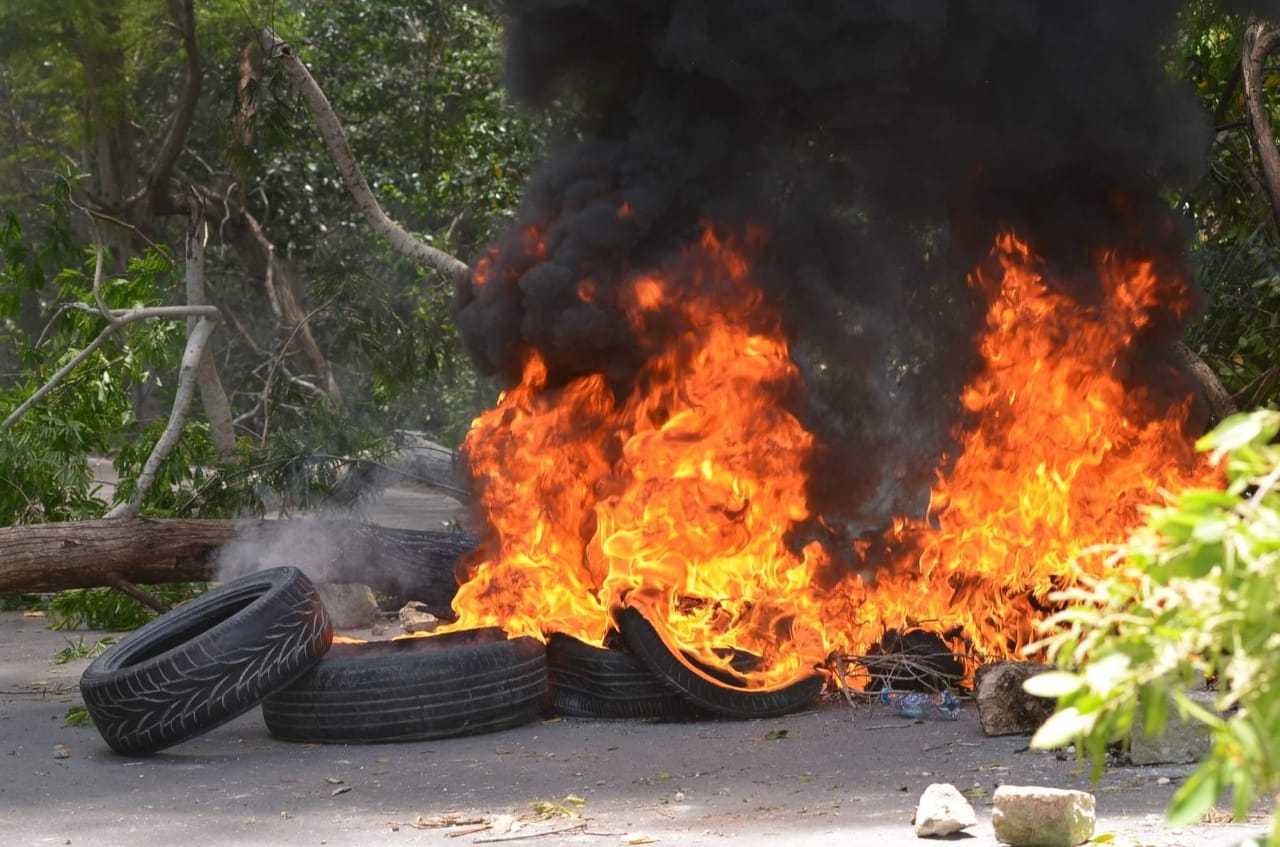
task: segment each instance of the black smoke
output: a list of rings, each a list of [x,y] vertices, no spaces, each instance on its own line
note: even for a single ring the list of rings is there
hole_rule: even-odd
[[[607,293],[636,268],[660,267],[695,238],[708,218],[730,228],[763,223],[771,234],[756,272],[783,313],[806,381],[793,406],[822,443],[811,493],[816,507],[855,526],[918,507],[958,416],[956,397],[976,365],[972,342],[981,315],[964,282],[1001,227],[1012,226],[1084,290],[1099,248],[1120,245],[1160,259],[1169,278],[1183,278],[1182,226],[1159,199],[1161,187],[1189,184],[1199,174],[1209,141],[1207,119],[1192,92],[1180,88],[1164,69],[1162,49],[1177,29],[1179,3],[1158,0],[507,0],[507,88],[534,109],[554,104],[577,113],[580,140],[561,146],[532,182],[510,235],[494,248],[485,286],[463,285],[456,300],[456,317],[482,371],[517,382],[525,350],[537,349],[550,363],[552,384],[586,373],[602,372],[623,392],[642,354]],[[1151,332],[1153,349],[1177,336],[1181,323],[1171,315]],[[585,303],[577,287],[589,277],[602,294]],[[546,251],[531,257],[529,227],[537,227]]]

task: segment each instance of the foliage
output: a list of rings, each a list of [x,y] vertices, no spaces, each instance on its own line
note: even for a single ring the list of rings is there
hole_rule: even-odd
[[[75,642],[67,638],[67,646],[56,652],[52,660],[56,664],[65,664],[73,660],[86,658],[91,659],[98,657],[110,646],[115,643],[115,639],[109,636],[104,636],[89,644],[85,644],[83,636],[80,636]]]
[[[1203,177],[1193,189],[1175,200],[1196,225],[1190,255],[1193,272],[1207,295],[1207,309],[1188,332],[1188,342],[1214,369],[1229,391],[1236,395],[1242,408],[1260,407],[1280,400],[1280,231],[1254,154],[1245,114],[1245,104],[1239,71],[1245,20],[1222,12],[1216,3],[1198,0],[1185,7],[1183,32],[1171,52],[1170,70],[1193,85],[1215,123],[1215,130]],[[1273,66],[1264,88],[1265,104],[1272,116],[1280,110],[1277,86],[1280,78]]]
[[[195,25],[204,80],[203,93],[178,166],[180,179],[200,182],[220,196],[238,196],[297,274],[296,292],[345,400],[331,405],[291,371],[278,319],[226,234],[213,221],[206,253],[210,295],[227,318],[212,348],[238,425],[239,451],[233,462],[217,463],[205,423],[190,423],[143,505],[144,514],[213,516],[264,511],[276,503],[312,505],[327,493],[348,499],[392,444],[388,434],[400,429],[426,431],[445,443],[457,443],[477,411],[491,403],[493,389],[476,378],[448,315],[451,292],[442,277],[416,268],[374,238],[344,191],[307,111],[284,77],[257,49],[258,32],[268,24],[292,42],[332,98],[371,185],[390,213],[422,238],[468,259],[503,226],[541,149],[548,121],[523,115],[505,101],[500,84],[502,22],[497,2],[410,2],[197,0]],[[65,307],[71,301],[92,303],[93,243],[101,236],[110,249],[104,293],[111,306],[170,304],[182,299],[181,218],[139,218],[122,211],[126,197],[138,196],[181,89],[186,57],[164,6],[141,1],[0,0],[0,99],[7,111],[0,129],[0,410],[7,415],[103,329],[101,318]],[[89,455],[113,455],[122,483],[114,498],[124,498],[162,429],[184,336],[181,321],[133,325],[109,341],[0,439],[0,524],[98,517],[106,506],[87,465]]]
[[[51,630],[73,630],[81,628],[92,630],[125,631],[137,628],[155,617],[156,613],[133,598],[109,588],[75,589],[59,592],[51,599],[48,612]],[[204,583],[175,583],[156,586],[140,585],[141,589],[149,592],[171,607],[197,596],[208,588]]]
[[[1204,723],[1212,733],[1213,749],[1177,793],[1170,809],[1171,822],[1180,825],[1199,819],[1228,788],[1234,792],[1235,815],[1239,820],[1258,797],[1275,797],[1280,790],[1280,594],[1280,443],[1280,412],[1260,411],[1227,419],[1200,442],[1216,464],[1225,462],[1226,490],[1188,490],[1169,506],[1151,510],[1147,523],[1116,553],[1114,575],[1067,595],[1072,605],[1049,620],[1045,647],[1062,670],[1044,674],[1027,684],[1032,693],[1059,697],[1057,713],[1035,734],[1034,747],[1055,747],[1077,740],[1092,761],[1094,778],[1101,774],[1108,744],[1128,734],[1140,709],[1146,732],[1160,734],[1170,719],[1170,703],[1180,720]],[[1210,680],[1216,683],[1215,709],[1207,710],[1187,693]],[[1280,846],[1279,818],[1269,843]]]
[[[180,347],[184,325],[171,321],[136,322],[118,331],[7,430],[0,442],[0,525],[101,516],[106,505],[94,490],[89,456],[107,454],[128,442],[137,421],[135,393],[140,386],[160,384],[158,374],[167,371]],[[0,336],[23,368],[0,388],[0,414],[8,418],[61,368],[89,346],[108,325],[103,316],[68,306],[94,303],[95,252],[73,254],[69,232],[70,181],[65,178],[48,207],[47,239],[40,249],[28,242],[19,219],[11,214],[0,232]],[[161,304],[163,291],[173,286],[175,270],[169,258],[155,249],[131,259],[122,273],[106,275],[98,291],[108,308],[129,308]],[[33,337],[18,322],[24,293],[40,287],[52,266],[70,255],[76,260],[51,274],[57,307],[39,334]]]
[[[320,405],[309,410],[305,427],[285,430],[260,447],[244,446],[235,460],[208,467],[182,467],[181,456],[188,438],[204,430],[198,425],[190,425],[168,465],[172,483],[165,492],[156,492],[148,500],[152,514],[175,517],[206,517],[224,515],[265,515],[273,513],[282,518],[297,510],[358,507],[369,497],[377,493],[388,477],[382,471],[396,443],[377,431],[356,425],[347,417]],[[125,492],[132,490],[130,476],[150,452],[155,433],[121,450],[117,458]]]
[[[74,727],[82,727],[93,726],[93,719],[86,706],[82,704],[77,704],[69,708],[65,717],[65,722],[67,726]]]
[[[43,595],[27,593],[0,597],[0,611],[31,611],[44,609],[46,604]]]

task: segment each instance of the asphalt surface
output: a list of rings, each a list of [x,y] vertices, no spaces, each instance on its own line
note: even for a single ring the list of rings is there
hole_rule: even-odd
[[[1163,811],[1190,766],[1116,767],[1091,786],[1083,763],[1027,748],[1026,737],[984,738],[971,705],[954,721],[916,723],[897,717],[886,707],[827,702],[804,713],[770,721],[671,723],[569,719],[541,721],[503,732],[439,741],[352,746],[295,744],[271,738],[257,708],[225,725],[149,758],[115,755],[92,727],[67,725],[68,712],[82,704],[77,684],[87,658],[57,665],[53,657],[70,642],[91,644],[107,633],[52,631],[42,618],[0,611],[0,843],[7,845],[86,845],[94,847],[257,845],[459,845],[531,842],[538,845],[678,844],[683,845],[925,845],[910,826],[922,790],[934,782],[951,783],[969,795],[980,822],[953,840],[976,847],[996,844],[990,821],[991,794],[1000,783],[1090,789],[1098,798],[1098,833],[1121,847],[1224,847],[1266,832],[1270,820],[1260,814],[1241,824],[1214,823],[1174,831],[1163,823]],[[437,495],[393,489],[371,511],[370,518],[387,525],[423,527],[456,517],[457,505]]]
[[[1081,788],[1095,792],[1099,811],[1097,833],[1114,835],[1113,844],[1152,847],[1230,845],[1265,831],[1266,819],[1170,830],[1160,815],[1189,766],[1114,768],[1092,787],[1080,762],[1026,749],[1026,737],[984,738],[971,706],[955,721],[912,723],[878,705],[853,708],[836,701],[775,721],[660,723],[560,719],[493,734],[438,741],[371,745],[303,745],[274,740],[256,710],[184,744],[144,759],[114,755],[92,727],[67,726],[67,712],[81,703],[76,681],[88,660],[54,664],[53,655],[70,641],[91,643],[103,633],[56,633],[40,618],[0,612],[0,830],[5,844],[21,845],[466,845],[530,840],[540,844],[926,845],[910,828],[918,796],[931,782],[949,782],[969,793],[980,822],[957,841],[978,847],[996,844],[990,822],[990,793],[1001,783]]]

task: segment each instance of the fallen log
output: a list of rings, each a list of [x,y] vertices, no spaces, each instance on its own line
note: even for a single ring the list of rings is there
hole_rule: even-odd
[[[350,520],[311,518],[288,520],[234,520],[121,518],[0,527],[0,596],[112,585],[122,580],[133,583],[163,583],[230,579],[254,570],[285,564],[296,566],[317,581],[363,583],[402,602],[416,599],[434,609],[447,610],[457,587],[454,569],[457,558],[474,547],[474,538],[459,532],[396,529]]]

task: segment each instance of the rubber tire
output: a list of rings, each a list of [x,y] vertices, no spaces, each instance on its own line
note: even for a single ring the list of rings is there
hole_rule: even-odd
[[[497,731],[533,722],[545,706],[549,695],[545,645],[530,637],[510,639],[497,627],[418,638],[335,645],[323,659],[291,685],[263,701],[263,716],[271,735],[287,741],[329,743],[367,743],[435,739]]]
[[[693,719],[706,716],[706,712],[672,690],[633,656],[624,650],[596,647],[564,634],[554,633],[549,638],[546,649],[551,693],[550,706],[555,713],[569,717],[640,719],[650,718],[673,719]]]
[[[803,675],[783,685],[767,689],[750,689],[737,685],[728,684],[696,666],[668,646],[657,629],[636,608],[624,607],[615,612],[615,620],[629,648],[646,667],[687,700],[718,716],[736,719],[748,719],[776,717],[805,708],[820,694],[824,684],[822,676],[816,673]]]
[[[246,576],[210,591],[149,622],[109,648],[88,666],[79,682],[86,707],[102,737],[115,752],[130,756],[148,755],[197,736],[250,710],[271,692],[291,682],[319,660],[332,642],[333,628],[314,585],[300,570],[285,566]]]

